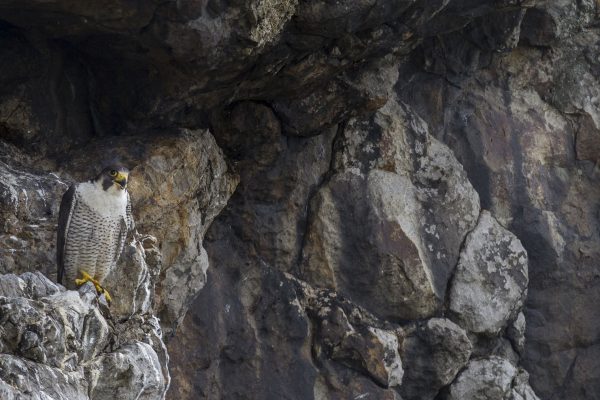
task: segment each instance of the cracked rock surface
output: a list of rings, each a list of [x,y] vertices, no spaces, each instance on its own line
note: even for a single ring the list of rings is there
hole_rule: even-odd
[[[507,321],[516,317],[516,313],[522,308],[528,283],[528,264],[527,255],[520,241],[512,234],[500,226],[487,211],[483,211],[478,224],[466,239],[453,279],[450,291],[449,310],[455,314],[460,324],[472,332],[495,335],[506,326]]]
[[[0,398],[12,399],[413,399],[592,400],[600,395],[599,243],[600,159],[600,24],[598,3],[591,0],[399,0],[214,0],[156,1],[90,0],[83,5],[72,1],[7,0],[0,3],[0,353]],[[59,199],[70,183],[91,178],[106,164],[118,160],[130,168],[133,211],[139,233],[129,239],[118,269],[105,283],[116,300],[109,309],[88,285],[71,292],[55,284],[55,236]]]
[[[169,377],[167,366],[168,359],[160,356],[165,354],[161,330],[152,315],[140,314],[137,323],[126,338],[119,334],[115,322],[105,306],[98,303],[95,289],[92,284],[86,284],[78,291],[65,291],[64,287],[51,283],[41,272],[2,276],[1,315],[2,320],[1,345],[0,393],[3,399],[102,399],[150,399],[161,398],[168,387]]]

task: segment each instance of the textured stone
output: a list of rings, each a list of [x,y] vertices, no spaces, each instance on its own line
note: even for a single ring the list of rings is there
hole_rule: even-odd
[[[524,315],[521,311],[517,316],[507,328],[507,335],[513,345],[518,352],[521,353],[523,352],[525,345],[525,340],[526,320]]]
[[[535,393],[529,384],[529,375],[525,370],[520,369],[517,375],[513,381],[512,388],[510,393],[509,400],[539,400],[538,396]]]
[[[311,219],[304,255],[306,261],[304,272],[311,282],[337,289],[374,312],[387,317],[392,316],[408,318],[415,318],[430,315],[435,311],[437,303],[429,276],[421,264],[419,249],[396,221],[405,217],[411,222],[411,205],[416,206],[416,199],[410,196],[410,183],[398,175],[381,171],[375,171],[366,179],[348,172],[336,174],[313,200],[312,207],[315,211]],[[352,229],[355,223],[366,229],[358,233]],[[346,220],[344,215],[356,215],[356,221]],[[405,203],[410,206],[401,208],[391,208]],[[409,233],[414,233],[413,225],[408,225]],[[377,201],[369,202],[373,195]],[[387,204],[391,209],[386,209]]]
[[[46,172],[37,173],[23,168],[10,166],[0,160],[0,227],[0,270],[4,273],[13,273],[20,274],[27,271],[40,270],[49,276],[55,272],[55,238],[56,222],[53,216],[58,215],[59,202],[53,201],[61,196],[68,187],[67,183],[63,182],[54,174]]]
[[[8,274],[0,275],[0,296],[5,297],[28,297],[33,299],[37,299],[64,291],[63,287],[48,280],[44,275],[39,272],[26,272],[19,276],[12,274]]]
[[[376,61],[370,67],[351,73],[345,74],[342,79],[336,79],[316,89],[307,96],[299,98],[281,99],[273,103],[273,107],[278,117],[283,123],[283,132],[288,135],[305,136],[320,134],[324,127],[331,127],[357,114],[372,112],[384,105],[393,93],[393,89],[389,84],[397,79],[397,66],[393,57],[386,57]]]
[[[161,398],[166,388],[158,357],[150,345],[140,342],[135,342],[108,354],[98,357],[89,368],[87,377],[90,383],[89,393],[90,399],[143,399],[147,400]]]
[[[415,399],[434,399],[442,387],[451,383],[459,372],[467,363],[471,355],[472,345],[463,329],[448,319],[433,318],[406,328],[401,347],[401,357],[405,364],[411,367],[406,372],[400,391],[405,400]]]
[[[123,252],[116,267],[104,280],[105,288],[111,288],[109,293],[115,300],[111,306],[111,315],[118,319],[127,319],[136,314],[147,314],[152,312],[155,299],[155,286],[161,267],[160,262],[161,254],[156,245],[156,238],[149,236],[141,237],[137,234],[130,241],[126,242]],[[147,263],[146,259],[156,262],[151,264]],[[124,286],[123,282],[128,282]]]
[[[455,314],[460,325],[472,332],[493,335],[499,333],[505,326],[510,318],[514,318],[523,305],[528,283],[528,267],[527,254],[520,242],[513,234],[501,227],[495,219],[484,210],[475,229],[467,236],[451,286],[449,297],[449,309]]]
[[[600,301],[596,261],[600,255],[596,205],[600,198],[595,139],[597,131],[589,114],[579,106],[587,103],[590,113],[594,112],[592,99],[580,82],[588,82],[591,88],[598,84],[589,80],[598,76],[598,31],[592,21],[597,20],[592,2],[549,1],[537,4],[527,11],[521,27],[521,43],[512,53],[494,55],[477,69],[463,72],[462,76],[433,76],[430,72],[403,70],[400,75],[411,76],[397,86],[398,92],[429,124],[432,134],[451,147],[480,195],[483,208],[490,210],[503,226],[515,233],[527,251],[529,260],[529,288],[524,313],[527,324],[522,362],[530,374],[532,386],[541,398],[559,398],[594,399],[593,393],[562,394],[564,387],[583,387],[587,377],[569,372],[576,359],[586,354],[595,344],[600,330],[595,305]],[[451,65],[466,63],[473,52],[457,53],[452,46],[445,46],[445,58]],[[559,36],[544,20],[572,27],[561,31]],[[533,30],[543,41],[529,47],[527,38]],[[554,12],[549,20],[536,18]],[[446,36],[444,43],[459,43]],[[547,34],[552,40],[542,39]]]
[[[268,108],[255,103],[245,103],[231,110],[232,123],[221,123],[215,133],[217,139],[223,138],[225,152],[230,154],[239,170],[241,181],[223,213],[214,221],[206,237],[205,243],[211,265],[208,271],[208,284],[201,292],[169,350],[172,358],[179,360],[172,368],[175,372],[170,396],[183,399],[196,397],[221,398],[242,396],[246,393],[254,393],[258,397],[285,397],[291,393],[300,398],[310,398],[318,371],[311,361],[311,323],[303,307],[297,305],[299,293],[279,271],[294,271],[301,249],[304,233],[301,227],[307,215],[307,199],[322,180],[329,167],[334,129],[316,137],[302,138],[281,136],[279,123],[273,123],[273,112]],[[355,388],[358,395],[361,387],[369,387],[375,394],[382,390],[373,380],[359,373],[353,374],[362,383]],[[337,362],[333,362],[345,371],[350,369]],[[250,129],[245,132],[242,121],[246,121]],[[228,147],[233,141],[238,147]],[[211,310],[217,310],[218,319]]]
[[[517,369],[507,361],[497,357],[493,357],[488,359],[474,360],[469,363],[466,368],[458,377],[454,383],[450,386],[448,399],[475,400],[504,400],[510,389],[512,381],[517,373]]]
[[[477,400],[506,400],[527,399],[536,400],[538,399],[527,383],[528,376],[526,372],[521,372],[508,361],[498,357],[490,357],[483,359],[470,361],[467,367],[450,387],[446,399]]]
[[[34,400],[44,400],[49,398],[60,400],[81,400],[88,399],[87,385],[80,372],[65,372],[60,369],[51,367],[33,362],[18,356],[7,354],[0,354],[0,394],[2,399],[13,400],[29,399]]]
[[[402,382],[402,378],[404,373],[398,349],[398,339],[395,332],[371,326],[361,321],[356,321],[352,324],[341,307],[335,304],[335,297],[328,293],[324,293],[312,300],[312,314],[318,327],[317,338],[321,343],[314,351],[318,354],[323,351],[327,353],[329,358],[344,363],[355,369],[364,370],[376,383],[385,387],[399,386]]]
[[[427,133],[427,126],[405,106],[391,100],[372,117],[364,120],[351,120],[345,128],[343,139],[337,144],[340,150],[335,155],[335,172],[312,200],[310,221],[303,254],[303,272],[310,282],[336,289],[379,315],[398,318],[420,318],[432,315],[438,308],[445,295],[446,285],[457,258],[462,239],[475,224],[479,210],[479,199],[450,151]],[[404,145],[412,146],[410,151],[401,151]]]
[[[589,0],[585,0],[578,3],[574,3],[567,0],[555,0],[555,1],[536,4],[532,9],[528,11],[524,22],[523,37],[533,45],[538,46],[548,46],[556,43],[561,39],[566,39],[584,26],[588,25],[593,21],[595,11],[594,2]]]
[[[26,273],[19,277],[12,275],[2,275],[3,294],[11,297],[0,297],[1,320],[0,347],[3,353],[0,362],[0,393],[7,399],[20,399],[23,394],[32,393],[32,399],[133,399],[138,398],[157,399],[163,396],[170,380],[166,365],[169,358],[159,357],[162,344],[159,325],[154,326],[156,342],[146,343],[146,337],[137,332],[141,326],[139,319],[134,324],[128,323],[127,336],[119,332],[122,327],[105,314],[105,310],[97,300],[96,290],[91,283],[83,285],[79,291],[66,291],[51,282],[40,273]]]
[[[572,374],[572,378],[566,382],[568,384],[557,392],[557,396],[567,397],[571,396],[575,398],[594,398],[600,389],[600,385],[596,377],[595,372],[599,366],[600,345],[593,345],[585,348],[575,359],[570,366],[569,374]]]
[[[80,362],[89,361],[92,356],[102,351],[108,345],[108,325],[89,302],[90,298],[82,300],[76,292],[64,292],[56,296],[43,300],[32,300],[24,297],[8,298],[1,298],[2,318],[3,322],[2,337],[2,348],[8,353],[18,354],[33,361],[43,364],[73,371]],[[70,305],[73,310],[67,315],[64,308]],[[73,331],[78,335],[74,339],[68,334]],[[93,327],[91,332],[88,326]]]

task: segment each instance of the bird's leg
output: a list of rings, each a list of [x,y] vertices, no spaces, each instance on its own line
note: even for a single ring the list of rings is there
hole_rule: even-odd
[[[87,282],[92,282],[94,285],[96,289],[98,294],[104,294],[107,301],[109,304],[112,300],[111,296],[109,294],[107,290],[102,287],[98,280],[95,279],[86,272],[84,271],[80,271],[82,275],[82,279],[76,279],[75,282],[77,285],[81,285]]]
[[[75,279],[75,283],[79,286],[80,286],[89,281],[90,282],[94,283],[94,285],[98,284],[98,282],[91,277],[86,271],[80,270],[80,271],[82,275],[82,279]]]

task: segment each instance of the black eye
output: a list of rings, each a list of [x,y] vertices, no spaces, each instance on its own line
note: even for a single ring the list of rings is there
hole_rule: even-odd
[[[115,170],[111,170],[110,173],[111,176],[113,177],[117,176],[117,171]]]

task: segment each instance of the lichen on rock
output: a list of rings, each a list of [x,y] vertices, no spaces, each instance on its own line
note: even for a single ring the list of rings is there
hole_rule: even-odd
[[[502,330],[510,319],[514,318],[523,305],[528,283],[528,264],[527,253],[518,239],[499,225],[488,212],[483,211],[478,224],[466,239],[451,286],[449,308],[455,315],[460,324],[472,332],[496,335]]]

